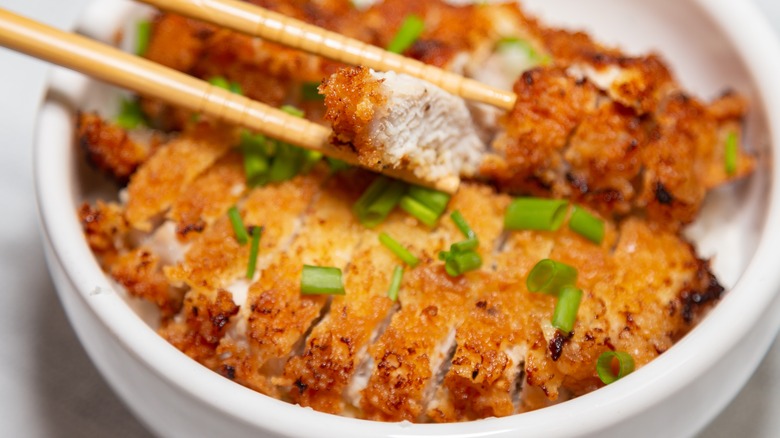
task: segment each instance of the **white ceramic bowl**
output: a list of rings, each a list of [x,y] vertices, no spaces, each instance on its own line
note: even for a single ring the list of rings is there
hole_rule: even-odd
[[[780,145],[780,47],[769,28],[750,2],[723,0],[678,1],[674,0],[592,0],[587,2],[527,0],[528,8],[550,23],[584,27],[601,40],[635,52],[656,49],[667,58],[685,87],[708,99],[730,85],[753,99],[747,137],[760,156],[760,168],[752,181],[713,195],[700,222],[691,232],[703,254],[714,256],[714,269],[731,290],[697,329],[652,363],[613,385],[560,405],[512,417],[446,425],[383,424],[323,414],[268,398],[223,378],[192,361],[155,334],[152,321],[111,286],[85,243],[75,212],[81,201],[101,194],[100,184],[82,164],[80,150],[72,143],[74,114],[78,108],[107,110],[116,106],[117,91],[70,72],[54,70],[49,93],[39,115],[35,156],[35,176],[39,209],[50,269],[67,314],[93,361],[128,406],[152,431],[165,436],[295,436],[367,437],[371,436],[544,437],[582,436],[621,437],[691,436],[716,415],[742,387],[767,350],[780,325],[780,273],[776,257],[780,243],[779,181],[772,172],[780,167],[777,150]],[[81,29],[91,37],[107,39],[135,14],[143,13],[139,6],[119,0],[96,0],[83,19]]]

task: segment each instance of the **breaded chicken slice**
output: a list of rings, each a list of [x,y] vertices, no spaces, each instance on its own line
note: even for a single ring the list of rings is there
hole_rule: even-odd
[[[192,238],[188,248],[181,261],[175,265],[166,267],[164,271],[171,284],[190,288],[185,296],[182,310],[176,317],[162,325],[159,332],[165,339],[189,356],[209,367],[233,378],[242,375],[241,371],[225,367],[219,349],[224,337],[235,330],[236,316],[244,307],[250,282],[246,277],[250,246],[237,243],[234,229],[226,213],[227,206],[218,219]],[[240,204],[240,214],[246,227],[263,227],[256,268],[262,271],[288,247],[299,229],[302,217],[309,208],[324,178],[324,172],[311,173],[279,184],[253,189]]]
[[[176,224],[176,233],[179,240],[185,242],[190,241],[220,217],[243,196],[247,188],[242,155],[237,152],[230,152],[224,156],[212,166],[195,179],[174,202],[166,216]]]
[[[161,145],[167,141],[167,137],[158,131],[144,130],[137,130],[129,131],[95,113],[79,113],[77,119],[77,141],[85,153],[88,161],[102,171],[108,174],[121,184],[125,184],[138,167],[148,159]]]
[[[141,168],[131,176],[127,189],[126,217],[133,228],[149,232],[158,216],[166,212],[190,183],[204,171],[210,167],[238,143],[238,130],[232,127],[218,125],[214,126],[205,121],[194,125],[192,129],[161,147]]]
[[[460,211],[477,236],[480,242],[478,250],[483,259],[483,270],[472,271],[457,277],[452,277],[446,273],[441,262],[430,260],[405,274],[399,301],[401,306],[382,335],[369,349],[373,364],[371,376],[361,393],[358,402],[364,418],[386,421],[424,421],[428,411],[438,404],[439,397],[437,389],[449,364],[451,352],[455,345],[455,329],[468,316],[462,311],[474,297],[480,293],[490,278],[487,270],[491,265],[495,242],[501,234],[503,219],[500,213],[508,203],[508,198],[500,195],[495,197],[487,187],[464,185],[450,203],[448,211]],[[445,237],[445,245],[465,238],[450,220],[443,220],[435,234]]]
[[[362,67],[344,68],[326,80],[321,87],[327,108],[326,119],[331,122],[334,131],[333,142],[338,146],[350,148],[355,151],[361,164],[372,169],[407,169],[420,179],[451,190],[457,187],[461,176],[474,176],[479,168],[485,148],[464,101],[424,81],[403,74],[381,73]]]
[[[305,215],[300,228],[289,248],[275,256],[268,266],[259,273],[259,278],[251,284],[242,310],[234,322],[236,330],[223,340],[220,350],[224,358],[223,366],[236,370],[235,379],[265,393],[277,393],[274,380],[282,374],[284,364],[290,356],[296,352],[305,335],[329,303],[328,295],[306,295],[301,292],[301,276],[304,265],[339,268],[344,272],[352,259],[352,255],[365,233],[350,209],[361,193],[363,187],[351,183],[347,175],[338,175],[326,182]]]
[[[253,189],[240,204],[239,212],[246,226],[263,226],[258,263],[259,268],[268,265],[278,252],[288,247],[301,225],[301,218],[309,208],[324,179],[324,172],[314,172],[282,183]],[[190,245],[181,262],[167,269],[166,274],[171,282],[186,285],[191,288],[212,291],[228,287],[245,274],[249,256],[249,246],[239,244],[236,239],[234,230],[225,208],[225,213],[195,239]]]
[[[745,104],[739,96],[729,93],[709,105],[676,90],[664,96],[653,113],[643,114],[605,95],[590,80],[574,77],[564,67],[537,67],[523,74],[515,85],[517,104],[501,121],[504,130],[491,145],[492,150],[483,161],[481,175],[496,182],[503,189],[510,192],[573,199],[591,206],[607,216],[623,216],[634,210],[645,212],[654,222],[675,229],[692,221],[700,209],[708,190],[751,174],[756,159],[741,145],[741,125]],[[725,155],[729,140],[736,146],[736,167],[727,171]]]

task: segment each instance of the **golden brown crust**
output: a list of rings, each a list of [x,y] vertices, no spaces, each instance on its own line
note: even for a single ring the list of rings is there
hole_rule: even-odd
[[[674,229],[691,222],[699,212],[707,190],[751,173],[755,161],[738,143],[736,172],[727,175],[725,164],[726,137],[733,135],[740,141],[744,102],[737,97],[725,96],[709,106],[681,92],[668,92],[653,113],[642,115],[635,110],[605,96],[586,79],[577,79],[559,67],[543,67],[524,73],[514,87],[519,101],[503,120],[505,130],[492,144],[495,154],[487,156],[482,166],[482,174],[497,181],[498,186],[510,192],[557,197],[567,197],[587,204],[607,215],[624,216],[634,210],[642,211],[654,223]]]
[[[483,166],[482,174],[497,181],[500,186],[515,192],[527,192],[538,194],[553,192],[559,195],[567,194],[565,187],[565,169],[562,154],[573,131],[594,108],[598,96],[596,88],[586,81],[579,81],[567,74],[563,68],[536,68],[525,73],[516,83],[514,89],[518,101],[503,120],[506,130],[493,142],[492,147],[500,157],[487,157]]]
[[[135,140],[122,128],[105,120],[100,116],[94,113],[80,113],[77,118],[77,139],[78,143],[84,151],[88,160],[99,169],[109,174],[120,183],[126,183],[130,175],[134,173],[138,166],[147,160],[159,146],[162,141],[160,135],[151,135],[147,144]]]
[[[298,177],[290,181],[275,185],[250,191],[241,210],[241,214],[245,226],[262,226],[263,230],[260,245],[261,263],[263,258],[275,256],[277,251],[284,247],[296,230],[296,221],[308,207],[322,180],[322,175],[314,174]],[[166,269],[166,274],[173,283],[186,283],[190,288],[211,290],[227,287],[236,278],[241,276],[245,271],[249,255],[249,245],[240,245],[236,240],[233,228],[227,215],[223,215],[195,239],[182,262],[173,267]]]
[[[694,218],[706,190],[750,173],[755,159],[740,151],[736,172],[728,176],[723,165],[726,137],[739,134],[746,104],[738,95],[727,94],[708,105],[681,93],[658,56],[629,57],[593,42],[587,35],[545,29],[510,5],[457,8],[438,1],[390,0],[360,12],[344,0],[285,2],[256,0],[258,4],[384,46],[409,12],[419,13],[427,21],[425,34],[406,54],[448,68],[461,52],[477,53],[505,36],[528,37],[537,49],[552,56],[552,64],[527,72],[515,86],[519,103],[503,120],[504,129],[485,168],[503,189],[572,199],[606,220],[606,238],[597,246],[563,226],[558,232],[503,231],[503,215],[510,198],[483,184],[464,183],[447,210],[459,210],[479,236],[483,268],[452,279],[436,256],[463,235],[445,215],[433,229],[397,210],[373,231],[360,226],[350,208],[372,178],[358,169],[329,176],[321,166],[290,181],[246,190],[240,155],[230,151],[237,133],[203,121],[194,125],[189,114],[146,99],[144,103],[156,123],[188,130],[149,158],[118,131],[97,119],[84,116],[84,131],[108,169],[131,176],[127,207],[99,202],[81,207],[79,214],[89,243],[107,271],[131,294],[156,304],[163,312],[161,335],[190,356],[229,379],[266,394],[326,412],[390,421],[464,421],[537,409],[602,387],[594,369],[597,357],[606,350],[630,351],[639,368],[664,352],[698,322],[724,290],[690,244],[679,235],[679,226]],[[249,96],[275,105],[296,98],[301,82],[319,80],[338,65],[308,55],[167,14],[157,18],[149,58],[201,77],[219,74],[240,84]],[[565,336],[550,325],[556,298],[527,292],[524,280],[534,264],[545,257],[576,265],[584,295],[572,335]],[[361,93],[344,93],[338,78],[323,85],[332,122],[353,136],[362,136],[373,113],[360,106],[366,95],[377,107],[383,105],[364,69],[347,69],[344,78],[364,81]],[[346,290],[344,297],[308,296],[300,294],[300,275],[303,263],[342,267]],[[384,230],[422,259],[419,267],[406,269],[397,304],[385,297],[390,275],[400,261],[376,240]],[[236,204],[246,226],[264,226],[257,272],[252,280],[245,280],[249,246],[239,244],[225,211]],[[142,235],[165,217],[175,222],[184,246],[184,257],[169,267],[151,235]],[[606,87],[571,66],[592,68],[597,73],[620,68],[617,82]],[[505,11],[519,29],[502,35],[490,25]]]
[[[192,182],[173,203],[167,217],[176,223],[177,237],[184,242],[188,241],[201,232],[241,198],[246,188],[242,156],[235,151],[226,155]]]
[[[110,274],[132,296],[146,300],[156,305],[161,311],[164,318],[170,317],[177,313],[181,307],[182,296],[180,292],[169,286],[168,282],[161,270],[160,257],[148,248],[140,247],[119,256],[112,264],[110,268]]]
[[[223,290],[218,290],[211,299],[207,294],[190,294],[185,299],[179,316],[184,320],[180,322],[171,321],[159,328],[159,334],[177,348],[192,358],[212,369],[216,369],[219,363],[217,351],[219,344],[229,327],[230,319],[238,312],[239,308],[234,302],[230,292]]]
[[[235,128],[220,127],[215,129],[205,122],[196,125],[193,130],[166,144],[140,169],[132,175],[128,188],[128,200],[126,210],[126,217],[132,226],[141,230],[149,230],[152,226],[151,221],[158,215],[165,212],[184,190],[186,186],[237,143]]]
[[[94,206],[84,202],[79,210],[78,215],[88,243],[93,252],[97,255],[100,262],[104,269],[112,265],[119,253],[125,246],[124,239],[129,229],[129,225],[124,217],[124,212],[120,205],[112,203],[106,203],[102,201],[97,201]]]
[[[252,379],[246,383],[266,393],[276,391],[273,387],[287,358],[320,314],[328,299],[328,295],[302,295],[301,290],[301,274],[304,264],[344,269],[349,261],[351,254],[362,236],[350,209],[351,203],[357,199],[356,187],[350,187],[337,177],[327,183],[317,197],[304,219],[304,223],[288,249],[274,258],[267,268],[263,269],[259,280],[253,283],[249,289],[245,311],[239,316],[246,326],[244,335],[248,342],[248,348],[238,352],[238,358],[230,357],[224,365],[234,367],[236,362],[249,362],[264,372],[260,374],[236,375],[236,380],[242,383],[244,378]]]
[[[556,64],[561,66],[584,65],[602,73],[614,68],[623,72],[615,82],[606,90],[610,97],[623,105],[633,108],[640,114],[654,112],[667,93],[676,87],[671,74],[659,56],[654,54],[640,57],[627,56],[617,49],[603,46],[595,42],[584,32],[574,32],[558,29],[543,28],[539,30],[543,42]]]
[[[382,161],[382,153],[372,146],[372,133],[370,127],[376,111],[380,111],[388,99],[381,90],[383,80],[374,78],[369,68],[363,67],[348,67],[325,79],[320,87],[320,91],[325,97],[325,104],[326,108],[325,119],[332,125],[334,133],[331,140],[333,144],[346,146],[355,150],[361,162],[370,167]]]

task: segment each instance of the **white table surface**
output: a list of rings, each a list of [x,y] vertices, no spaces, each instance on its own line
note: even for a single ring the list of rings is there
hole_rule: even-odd
[[[0,437],[146,437],[151,435],[127,410],[102,379],[82,349],[60,306],[43,258],[41,241],[38,234],[31,165],[31,151],[34,116],[41,100],[48,65],[0,48],[0,197],[5,214],[0,215]],[[780,338],[748,384],[730,406],[701,434],[700,438],[780,438]],[[64,28],[71,27],[88,0],[0,0],[0,7]],[[761,8],[780,33],[780,0],[754,0]]]

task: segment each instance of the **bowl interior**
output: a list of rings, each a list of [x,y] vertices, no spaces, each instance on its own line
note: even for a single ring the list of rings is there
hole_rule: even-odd
[[[753,103],[746,122],[747,142],[763,163],[751,180],[714,192],[709,198],[700,219],[688,231],[703,257],[711,257],[714,271],[729,289],[736,286],[753,258],[762,238],[770,204],[770,135],[768,119],[762,101],[762,91],[756,84],[752,70],[733,42],[697,2],[625,0],[593,0],[589,2],[573,2],[565,0],[525,0],[526,7],[548,24],[585,30],[607,45],[618,45],[630,53],[659,52],[666,59],[683,86],[697,96],[708,100],[731,88],[747,96]],[[156,348],[165,351],[159,359],[149,358],[150,366],[162,366],[161,361],[166,360],[165,368],[176,374],[176,369],[191,370],[190,360],[155,335],[156,314],[150,307],[128,298],[105,279],[82,237],[79,223],[74,219],[54,220],[61,215],[71,215],[84,200],[117,198],[117,189],[83,162],[78,146],[73,144],[72,118],[77,110],[95,110],[105,115],[114,114],[125,92],[70,72],[56,71],[47,103],[63,109],[61,117],[68,117],[56,126],[40,125],[39,130],[55,129],[60,142],[38,142],[36,156],[61,154],[65,158],[52,173],[37,175],[44,228],[52,238],[56,249],[71,251],[76,257],[65,264],[71,275],[81,276],[76,283],[85,295],[99,288],[109,289],[127,303],[125,317],[136,321],[122,329],[137,331],[147,346],[138,347],[127,340],[129,348]],[[361,432],[370,430],[371,434],[460,433],[521,427],[527,430],[544,430],[542,424],[571,409],[578,409],[590,400],[599,404],[610,403],[596,393],[579,398],[577,404],[567,403],[535,413],[459,426],[426,426],[372,425],[368,422],[349,420],[351,431],[341,436],[360,436]],[[147,8],[119,0],[93,2],[79,30],[91,37],[113,42],[118,28],[124,29],[124,41],[132,41],[132,22],[150,12]],[[249,418],[253,412],[228,399],[239,391],[238,386],[214,374],[204,373],[197,376],[208,388],[220,409],[231,410],[234,415]],[[653,382],[668,372],[663,365],[651,364],[614,386],[630,391],[631,382]],[[241,398],[310,418],[332,417],[242,392]],[[685,345],[673,348],[662,357],[673,356]],[[746,294],[750,291],[735,287],[733,294]],[[374,429],[362,429],[354,424],[367,424]],[[103,315],[108,325],[112,315]],[[339,428],[346,423],[334,420]]]

